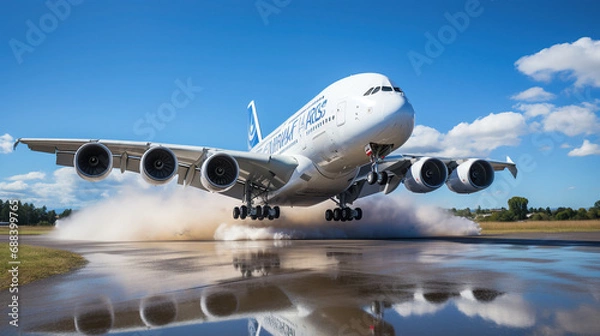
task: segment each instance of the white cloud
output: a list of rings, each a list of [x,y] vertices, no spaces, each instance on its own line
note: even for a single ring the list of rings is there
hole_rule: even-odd
[[[39,206],[46,205],[49,209],[64,208],[79,208],[102,199],[121,193],[129,188],[144,190],[152,187],[137,174],[129,172],[122,174],[115,170],[104,180],[97,182],[91,182],[81,179],[72,167],[61,167],[48,176],[42,172],[30,172],[25,174],[13,176],[7,179],[14,182],[0,182],[0,199],[19,199],[23,202],[33,203]],[[173,188],[177,182],[173,181],[166,186],[157,188]],[[30,185],[25,181],[33,181]]]
[[[40,179],[44,179],[46,175],[45,173],[41,172],[37,171],[39,172],[31,172],[26,174],[16,175],[9,177],[8,180],[13,181],[23,181]]]
[[[9,192],[13,192],[27,190],[28,186],[25,182],[21,181],[16,181],[10,183],[4,182],[0,182],[0,192],[4,191]]]
[[[574,136],[584,134],[590,135],[600,132],[600,120],[596,114],[599,106],[589,103],[584,103],[580,105],[570,105],[558,107],[552,104],[547,103],[527,104],[520,103],[514,106],[517,110],[521,110],[528,119],[542,116],[541,122],[534,121],[529,124],[532,131],[560,132],[569,136]]]
[[[523,112],[527,118],[533,118],[537,116],[542,116],[547,115],[556,107],[552,104],[547,103],[543,103],[529,104],[519,103],[513,107]]]
[[[11,153],[13,150],[14,138],[10,135],[7,133],[1,136],[0,137],[0,153],[5,153],[3,154]]]
[[[523,101],[535,102],[553,100],[556,96],[551,93],[546,91],[542,88],[538,86],[535,86],[512,96],[511,98],[512,100]]]
[[[572,43],[567,43],[557,44],[533,54],[522,57],[515,62],[517,69],[521,72],[539,81],[550,81],[553,75],[561,73],[565,73],[569,77],[575,79],[575,86],[580,87],[587,85],[600,87],[600,41],[594,40],[588,37],[583,37]]]
[[[571,150],[568,154],[568,156],[583,156],[596,155],[600,155],[600,145],[591,143],[590,141],[586,139],[583,143],[581,147]]]
[[[560,147],[560,148],[567,149],[572,148],[572,146],[567,143],[563,143]]]
[[[600,130],[600,121],[598,117],[593,111],[597,108],[587,104],[581,105],[583,106],[571,105],[556,108],[549,114],[544,117],[543,124],[544,130],[549,132],[554,131],[561,132],[569,136],[574,136],[582,134],[586,134],[588,135],[598,133]]]
[[[527,126],[523,115],[515,112],[503,112],[496,114],[492,113],[471,123],[464,122],[457,125],[446,134],[441,133],[433,128],[419,125],[415,127],[413,134],[406,144],[401,147],[401,152],[408,153],[442,156],[459,156],[463,157],[474,156],[486,156],[493,150],[502,146],[517,146],[520,142],[520,137],[527,133]]]

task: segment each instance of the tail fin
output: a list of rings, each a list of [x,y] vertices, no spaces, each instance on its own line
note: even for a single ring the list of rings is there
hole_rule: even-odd
[[[248,149],[250,150],[263,140],[262,135],[254,101],[251,101],[247,107],[248,111]]]

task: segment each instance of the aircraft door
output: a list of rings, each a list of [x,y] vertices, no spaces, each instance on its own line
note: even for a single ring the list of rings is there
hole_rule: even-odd
[[[343,101],[337,104],[336,115],[335,117],[337,126],[341,126],[345,124],[346,118],[346,101]]]

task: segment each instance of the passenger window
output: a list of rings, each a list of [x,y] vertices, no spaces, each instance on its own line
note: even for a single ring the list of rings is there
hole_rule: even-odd
[[[380,89],[380,87],[375,87],[372,92],[371,94],[373,94],[377,93]]]
[[[383,86],[382,89],[382,91],[388,92],[393,91],[392,87],[388,86]]]
[[[374,88],[373,87],[371,88],[366,92],[365,93],[363,96],[369,96],[367,95],[371,94],[371,92]]]

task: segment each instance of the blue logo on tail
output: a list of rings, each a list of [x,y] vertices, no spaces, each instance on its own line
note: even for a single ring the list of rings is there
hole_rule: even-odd
[[[260,126],[258,120],[258,118],[254,101],[251,101],[248,106],[248,115],[249,119],[248,122],[248,149],[250,150],[262,141],[262,135],[260,130]]]

